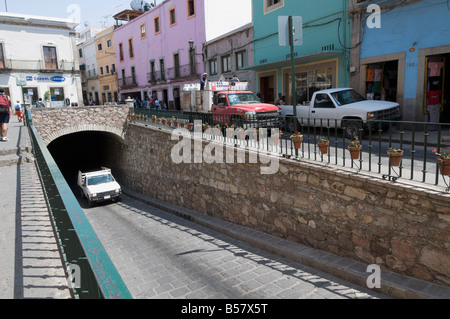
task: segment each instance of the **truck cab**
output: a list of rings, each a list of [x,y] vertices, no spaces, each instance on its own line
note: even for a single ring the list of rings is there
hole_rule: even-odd
[[[213,118],[215,123],[224,124],[228,123],[237,124],[244,124],[241,126],[253,126],[274,127],[280,114],[280,110],[277,106],[270,104],[262,103],[256,95],[256,94],[250,91],[242,90],[232,90],[228,91],[219,91],[214,95],[212,108]]]
[[[112,174],[110,169],[106,168],[102,168],[98,170],[86,172],[79,171],[78,176],[78,185],[81,191],[81,198],[85,197],[88,201],[90,208],[96,203],[111,201],[115,202],[120,201],[122,193],[121,187],[116,181]]]
[[[241,127],[254,127],[258,126],[269,127],[277,127],[281,112],[280,108],[272,104],[262,103],[255,93],[251,92],[247,82],[208,82],[205,90],[201,91],[192,84],[182,93],[182,102],[182,109],[186,112],[195,111],[210,114],[212,117],[212,124],[234,124]]]
[[[338,89],[329,89],[315,92],[310,103],[303,105],[297,105],[297,116],[298,124],[307,124],[311,126],[323,126],[330,127],[345,128],[347,138],[352,138],[357,133],[364,129],[368,129],[368,123],[371,122],[374,129],[377,121],[394,121],[400,118],[399,104],[394,102],[371,100],[366,99],[352,88],[340,88]],[[283,116],[288,116],[290,120],[294,114],[293,110],[293,106],[281,106]],[[285,125],[290,126],[292,121],[287,120]],[[292,126],[287,128],[292,131]]]

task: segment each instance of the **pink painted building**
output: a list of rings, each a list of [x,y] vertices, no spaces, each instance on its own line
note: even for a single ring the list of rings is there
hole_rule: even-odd
[[[121,20],[130,21],[114,31],[114,35],[120,96],[124,99],[130,97],[142,100],[153,95],[161,101],[161,105],[167,104],[167,108],[175,110],[180,108],[180,94],[185,84],[198,83],[204,71],[204,65],[202,47],[206,41],[204,0],[167,0],[149,11],[145,12],[126,10],[115,16],[116,21]]]

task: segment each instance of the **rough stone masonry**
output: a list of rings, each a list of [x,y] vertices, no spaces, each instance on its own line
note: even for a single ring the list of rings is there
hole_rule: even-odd
[[[384,268],[424,280],[450,286],[450,196],[424,187],[400,182],[394,183],[382,179],[378,176],[344,170],[307,162],[281,159],[278,173],[271,175],[260,175],[260,164],[174,164],[170,157],[171,150],[177,142],[171,140],[171,131],[132,124],[127,128],[126,145],[115,152],[121,156],[116,168],[120,181],[130,189],[176,205],[316,248],[371,264],[377,263]],[[204,147],[211,142],[203,141]]]

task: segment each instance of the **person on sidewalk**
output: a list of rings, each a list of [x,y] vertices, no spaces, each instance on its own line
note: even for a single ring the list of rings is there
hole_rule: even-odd
[[[18,100],[14,107],[15,108],[16,116],[18,117],[18,121],[21,122],[22,122],[23,116],[22,107],[19,101]]]
[[[10,97],[6,95],[4,89],[0,87],[0,133],[1,141],[8,141],[7,134],[7,124],[9,123],[11,114],[11,102]]]

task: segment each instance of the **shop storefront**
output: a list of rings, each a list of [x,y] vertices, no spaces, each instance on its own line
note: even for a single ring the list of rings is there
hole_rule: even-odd
[[[424,113],[427,114],[430,122],[439,123],[450,123],[450,105],[449,100],[450,91],[445,89],[446,81],[450,80],[449,69],[447,64],[450,60],[450,53],[446,54],[442,54],[427,56],[425,61],[426,69],[426,74],[424,80],[425,83],[424,88],[424,99],[423,103],[424,107]]]
[[[35,106],[39,99],[45,100],[48,107],[63,107],[78,103],[78,92],[77,87],[78,79],[71,74],[43,74],[39,73],[33,74],[11,73],[9,74],[2,74],[0,81],[8,92],[13,101],[18,101],[23,104]]]
[[[398,87],[397,89],[398,79],[398,59],[393,61],[389,61],[377,63],[370,64],[366,65],[365,80],[365,95],[367,99],[372,100],[377,100],[397,102],[397,95]]]
[[[338,59],[316,63],[305,64],[297,66],[295,70],[296,74],[296,90],[297,104],[302,104],[310,102],[313,94],[318,91],[337,87],[337,69]],[[293,105],[292,96],[292,72],[288,69],[284,69],[284,82],[283,86],[285,92],[283,92],[286,97],[289,97],[287,102],[289,105]]]

